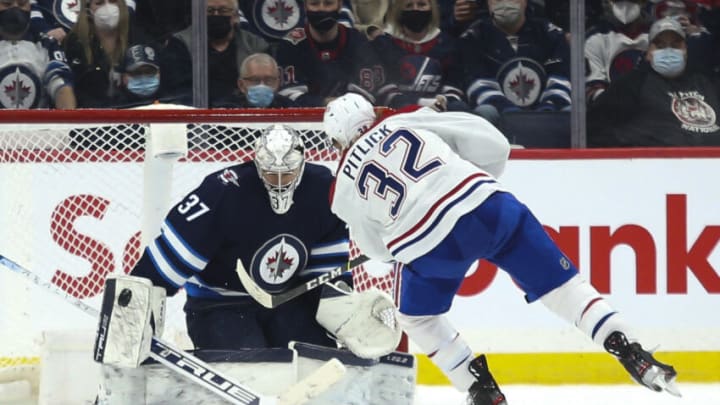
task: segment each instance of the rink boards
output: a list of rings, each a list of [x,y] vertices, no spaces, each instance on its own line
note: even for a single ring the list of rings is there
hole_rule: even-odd
[[[720,381],[720,247],[720,189],[716,177],[720,170],[720,151],[709,149],[651,151],[515,151],[501,182],[531,208],[581,272],[621,311],[637,330],[638,338],[648,347],[659,345],[659,358],[675,365],[682,381]],[[629,381],[621,367],[588,339],[545,310],[541,303],[526,304],[521,293],[504,273],[485,263],[477,269],[471,269],[449,316],[475,351],[489,353],[491,365],[499,380],[508,383],[608,383]],[[32,268],[56,270],[81,277],[93,272],[93,265],[56,245],[50,231],[57,207],[76,195],[93,196],[111,206],[132,191],[119,187],[109,190],[105,174],[110,164],[115,176],[141,181],[141,163],[113,163],[87,162],[58,173],[57,178],[40,177],[34,173],[43,163],[27,163],[22,178],[3,190],[18,190],[39,213],[25,224],[31,234],[29,251],[46,253],[33,258]],[[123,253],[138,231],[128,213],[140,209],[138,196],[123,204],[122,210],[108,211],[107,215],[75,218],[75,230],[97,241],[114,255],[116,271],[123,269]],[[37,329],[68,327],[86,328],[93,323],[76,314],[41,313],[46,307],[59,308],[62,304],[42,294],[34,294],[27,304],[41,311],[32,322]],[[441,383],[445,381],[422,355],[420,359],[420,383]],[[173,187],[173,202],[200,182],[199,176]],[[218,163],[178,163],[178,169],[184,171],[188,165],[201,165],[205,174],[218,168]],[[19,235],[0,229],[0,242]],[[86,301],[96,304],[98,295],[90,295]],[[7,166],[0,165],[0,179],[6,174]],[[0,208],[8,194],[0,193]]]

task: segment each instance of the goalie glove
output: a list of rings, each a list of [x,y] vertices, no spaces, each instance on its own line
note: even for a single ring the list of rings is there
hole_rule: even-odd
[[[94,360],[100,363],[123,367],[137,367],[149,356],[151,340],[153,335],[160,336],[164,325],[165,299],[166,292],[163,288],[153,286],[152,282],[146,278],[126,275],[110,275],[106,281],[102,305],[94,349]]]
[[[395,316],[396,310],[393,300],[388,294],[376,289],[372,289],[360,292],[352,292],[344,282],[333,284],[327,284],[323,289],[316,316],[316,321],[336,337],[338,341],[359,357],[371,359],[386,355],[395,350],[400,341],[402,332],[397,323]]]

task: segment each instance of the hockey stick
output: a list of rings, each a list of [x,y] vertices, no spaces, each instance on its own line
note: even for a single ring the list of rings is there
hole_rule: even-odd
[[[271,294],[260,287],[250,276],[239,258],[237,261],[236,271],[243,286],[246,290],[258,303],[267,308],[274,308],[328,282],[333,280],[348,270],[358,266],[368,261],[369,257],[361,255],[350,261],[347,266],[341,266],[319,276],[289,290],[276,294]]]
[[[150,357],[185,378],[208,389],[233,404],[246,405],[298,405],[306,402],[313,397],[323,392],[344,376],[345,372],[344,365],[335,359],[328,362],[309,376],[294,385],[278,398],[265,396],[255,392],[246,386],[235,382],[198,358],[156,337],[152,337]],[[36,274],[0,254],[0,263],[6,268],[28,279],[33,283],[61,297],[67,302],[96,318],[100,315],[99,311],[71,295],[52,283],[41,280]]]

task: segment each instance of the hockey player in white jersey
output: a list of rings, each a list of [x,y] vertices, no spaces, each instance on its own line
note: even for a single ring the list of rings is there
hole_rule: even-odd
[[[0,1],[0,108],[10,108],[23,109],[53,106],[64,109],[75,108],[76,102],[72,85],[72,73],[66,63],[64,54],[55,40],[46,36],[41,38],[29,32],[31,0]]]
[[[573,324],[616,357],[636,381],[650,389],[678,394],[673,367],[659,362],[635,340],[629,327],[622,317],[589,283],[581,279],[576,268],[548,236],[530,210],[497,182],[509,155],[509,145],[505,137],[486,121],[474,115],[457,112],[440,113],[428,108],[396,115],[377,122],[372,105],[359,95],[347,94],[328,104],[324,116],[324,129],[336,146],[344,151],[331,196],[331,209],[349,225],[351,237],[365,254],[373,258],[403,263],[398,321],[408,335],[446,375],[457,389],[469,392],[469,403],[477,405],[498,405],[508,403],[488,369],[485,355],[474,358],[470,348],[443,314],[448,311],[468,268],[477,259],[486,259],[506,271],[525,292],[528,303],[539,300],[553,312]]]

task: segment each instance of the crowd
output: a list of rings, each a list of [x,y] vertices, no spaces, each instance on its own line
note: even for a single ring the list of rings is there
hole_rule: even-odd
[[[569,138],[569,113],[574,103],[586,102],[589,146],[648,146],[719,145],[720,81],[720,0],[586,0],[586,100],[571,100],[569,0],[207,0],[208,98],[210,107],[227,108],[269,107],[274,108],[321,107],[346,91],[360,94],[376,106],[441,105],[451,111],[473,112],[499,127],[529,127],[541,137],[548,122],[566,122]],[[191,0],[0,0],[0,83],[0,108],[124,108],[159,102],[193,105]]]

